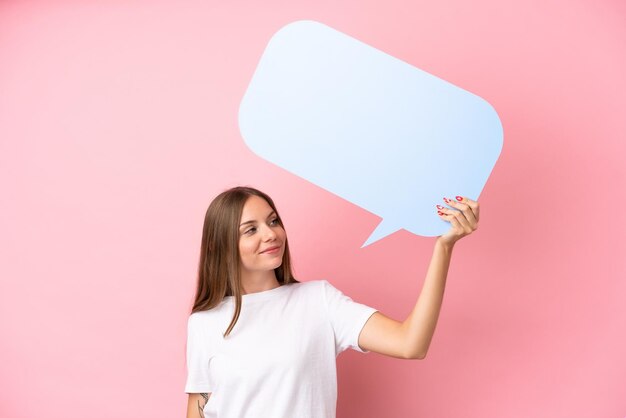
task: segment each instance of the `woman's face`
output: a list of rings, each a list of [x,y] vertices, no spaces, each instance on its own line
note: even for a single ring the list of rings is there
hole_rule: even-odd
[[[239,230],[239,246],[241,270],[243,274],[273,270],[281,265],[285,247],[286,234],[276,214],[270,206],[263,198],[253,195],[248,198],[244,205]]]

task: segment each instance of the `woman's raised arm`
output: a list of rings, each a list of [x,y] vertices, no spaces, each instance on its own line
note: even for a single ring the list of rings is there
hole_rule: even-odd
[[[459,239],[470,234],[478,228],[479,206],[478,202],[458,196],[456,201],[446,200],[447,204],[455,209],[449,209],[438,206],[440,217],[451,223],[451,228],[447,233],[437,238],[434,250],[424,283],[416,304],[409,316],[402,322],[396,321],[378,312],[374,313],[366,323],[359,336],[358,344],[362,349],[398,358],[413,359],[421,359],[425,358],[435,330],[442,303],[449,266],[454,245]]]

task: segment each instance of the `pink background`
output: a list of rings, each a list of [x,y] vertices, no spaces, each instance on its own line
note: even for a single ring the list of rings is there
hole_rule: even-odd
[[[426,360],[406,361],[350,351],[339,357],[339,417],[624,417],[626,413],[626,272],[623,211],[626,206],[624,156],[626,93],[626,8],[621,1],[411,1],[223,2],[193,1],[97,2],[57,1],[54,5],[4,0],[0,5],[0,411],[2,417],[182,417],[186,403],[184,353],[187,315],[192,301],[203,214],[213,195],[232,185],[249,183],[273,195],[285,220],[299,280],[327,279],[350,296],[400,320],[414,307],[435,241],[401,231],[365,249],[359,248],[380,219],[256,157],[245,147],[237,127],[237,108],[268,39],[283,25],[301,19],[318,20],[485,98],[499,111],[505,136],[503,152],[481,197],[481,227],[456,247],[439,325]]]

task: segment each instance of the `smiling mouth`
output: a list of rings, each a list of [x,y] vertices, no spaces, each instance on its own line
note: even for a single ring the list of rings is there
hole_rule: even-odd
[[[277,247],[272,247],[265,250],[261,252],[261,254],[265,254],[268,253],[272,254],[277,252],[279,251],[281,247],[279,246],[275,246]]]

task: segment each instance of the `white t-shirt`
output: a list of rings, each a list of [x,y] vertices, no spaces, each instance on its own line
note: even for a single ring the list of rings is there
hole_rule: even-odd
[[[238,321],[228,337],[222,338],[234,314],[234,296],[229,296],[212,309],[190,315],[188,323],[187,359],[188,375],[185,388],[185,393],[212,393],[204,410],[204,417],[235,418],[257,417],[270,418],[334,418],[336,414],[337,386],[336,371],[336,357],[348,347],[367,354],[358,345],[358,337],[364,325],[376,309],[355,302],[324,280],[287,284],[267,291],[243,295],[242,308]]]

